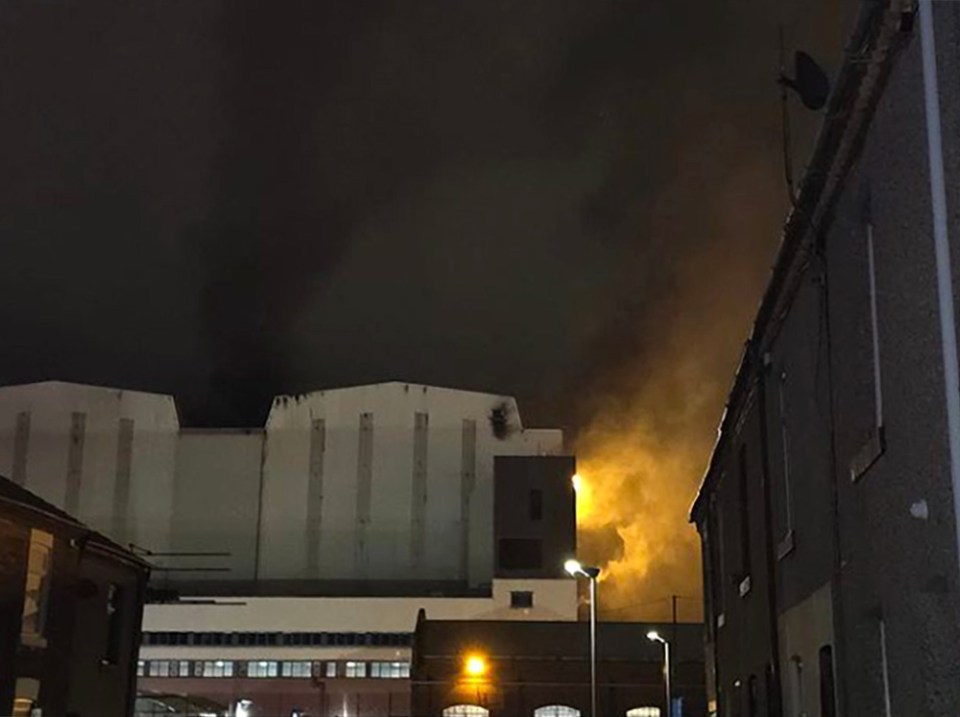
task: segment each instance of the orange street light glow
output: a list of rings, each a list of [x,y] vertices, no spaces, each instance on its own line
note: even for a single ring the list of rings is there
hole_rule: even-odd
[[[479,677],[485,674],[488,668],[486,661],[482,656],[476,655],[470,655],[466,657],[464,668],[466,673],[473,677]]]

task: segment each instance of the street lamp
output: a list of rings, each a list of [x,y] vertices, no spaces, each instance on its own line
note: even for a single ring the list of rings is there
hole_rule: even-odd
[[[567,573],[574,577],[586,577],[589,581],[590,625],[590,659],[591,681],[591,717],[598,717],[597,708],[596,651],[597,598],[597,578],[600,573],[600,568],[584,566],[578,561],[574,559],[566,560],[564,567]]]
[[[666,701],[667,717],[672,717],[671,690],[670,643],[665,639],[656,631],[651,631],[647,633],[647,638],[652,641],[662,643],[664,651],[664,678],[666,694]]]

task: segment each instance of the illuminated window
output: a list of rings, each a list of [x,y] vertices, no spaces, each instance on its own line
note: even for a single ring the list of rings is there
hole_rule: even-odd
[[[144,676],[146,669],[146,664],[144,660],[139,660],[137,664],[137,676]]]
[[[201,663],[199,674],[204,677],[213,678],[232,677],[234,672],[234,663],[231,661],[225,661],[221,660],[213,661],[208,660]]]
[[[659,707],[651,706],[645,706],[641,707],[638,707],[627,710],[626,717],[660,717],[661,711]]]
[[[147,662],[148,668],[147,675],[153,677],[169,677],[175,668],[173,668],[170,660],[155,660]]]
[[[326,663],[326,670],[325,674],[327,678],[337,678],[337,663],[332,661]]]
[[[54,538],[51,534],[40,530],[32,529],[30,533],[29,553],[25,586],[23,611],[21,625],[21,642],[26,645],[41,647],[47,646],[44,636],[49,589],[52,551]]]
[[[253,678],[270,678],[278,676],[278,663],[275,661],[247,661],[247,676]]]
[[[289,662],[283,662],[281,666],[281,676],[289,678],[307,678],[311,677],[311,662],[307,661],[291,661]]]
[[[374,678],[390,678],[394,679],[409,678],[410,674],[410,664],[407,662],[375,662],[370,664],[370,676]]]
[[[490,711],[477,705],[472,705],[462,704],[448,707],[443,710],[443,717],[488,717]]]
[[[347,661],[345,675],[348,678],[365,678],[367,675],[367,664],[364,662]]]
[[[534,717],[580,717],[580,712],[574,708],[563,705],[549,705],[538,708],[534,711]]]

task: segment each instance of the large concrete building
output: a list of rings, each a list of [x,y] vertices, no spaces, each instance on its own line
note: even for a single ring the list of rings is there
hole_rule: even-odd
[[[829,103],[823,129],[784,233],[781,250],[735,380],[712,459],[691,515],[702,537],[706,588],[708,689],[714,714],[807,717],[917,715],[927,717],[956,715],[960,699],[960,577],[957,509],[960,504],[960,401],[956,339],[956,286],[960,260],[955,233],[960,200],[953,189],[960,185],[960,14],[956,3],[879,0],[864,3]]]
[[[275,398],[263,429],[197,430],[180,427],[174,400],[168,396],[54,382],[0,388],[0,468],[55,505],[72,508],[83,520],[116,540],[132,544],[154,563],[154,603],[146,607],[140,669],[142,691],[196,695],[224,704],[236,714],[409,715],[409,667],[412,635],[420,608],[441,619],[576,621],[578,585],[562,573],[562,563],[576,552],[574,459],[563,455],[561,431],[523,428],[514,398],[402,383],[387,383]]]

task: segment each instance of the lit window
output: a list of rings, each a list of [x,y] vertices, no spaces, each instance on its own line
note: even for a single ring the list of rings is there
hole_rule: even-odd
[[[146,667],[145,661],[141,660],[138,660],[137,667],[137,676],[144,676]]]
[[[448,707],[443,710],[443,717],[488,717],[490,711],[478,705],[472,705],[462,704]]]
[[[292,661],[290,662],[283,662],[281,668],[281,676],[289,678],[307,678],[311,677],[311,663],[308,661]]]
[[[351,678],[363,678],[367,676],[366,663],[364,662],[358,662],[348,661],[346,664],[346,677]]]
[[[407,662],[375,662],[370,664],[370,676],[374,678],[383,678],[394,679],[409,678],[410,674],[410,664]]]
[[[337,663],[332,661],[326,663],[326,668],[325,674],[327,678],[337,678]]]
[[[51,534],[41,530],[31,529],[30,534],[29,553],[24,595],[24,601],[21,625],[21,643],[28,645],[42,647],[47,644],[44,636],[49,589],[52,551],[54,538]]]
[[[233,668],[234,666],[232,661],[225,661],[221,660],[213,661],[202,661],[201,673],[203,677],[210,677],[214,678],[229,677],[233,677]]]
[[[580,717],[580,712],[574,708],[563,705],[547,705],[534,710],[534,717]]]
[[[168,660],[155,660],[148,662],[148,676],[155,677],[169,677],[172,671],[171,662]]]
[[[253,678],[270,678],[278,676],[278,663],[275,661],[249,661],[247,664],[247,676]]]
[[[642,707],[638,707],[627,710],[626,717],[660,717],[661,711],[659,707],[651,706],[646,706]]]

